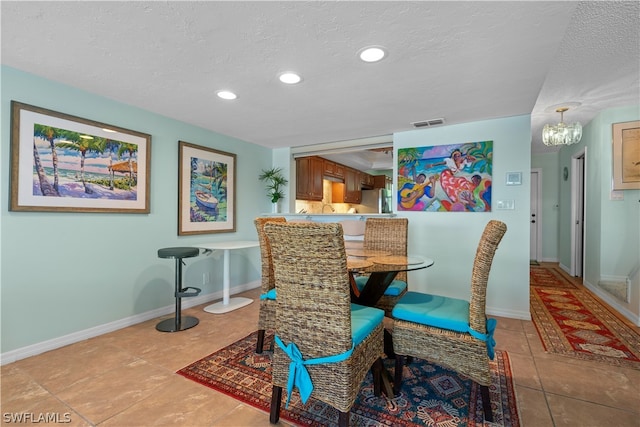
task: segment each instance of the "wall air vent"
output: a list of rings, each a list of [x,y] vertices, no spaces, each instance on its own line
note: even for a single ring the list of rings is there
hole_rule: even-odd
[[[431,119],[422,121],[414,122],[410,123],[416,128],[427,127],[442,125],[446,122],[445,121],[444,118],[438,118],[436,119]]]

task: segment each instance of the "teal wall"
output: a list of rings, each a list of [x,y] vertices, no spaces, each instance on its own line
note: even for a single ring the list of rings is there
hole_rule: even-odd
[[[256,239],[253,218],[272,209],[258,176],[261,169],[273,166],[282,167],[290,182],[283,209],[290,212],[295,199],[295,169],[290,147],[272,150],[177,121],[2,66],[0,110],[2,146],[0,150],[1,222],[0,226],[1,352],[5,353],[158,310],[173,306],[173,262],[156,258],[158,247],[189,246],[211,241]],[[560,170],[570,163],[571,153],[582,146],[564,148],[559,154],[530,156],[530,117],[526,115],[394,134],[394,149],[489,140],[494,140],[493,213],[399,212],[410,220],[410,250],[434,258],[434,267],[410,274],[410,288],[463,298],[468,298],[471,268],[480,232],[489,219],[503,220],[509,228],[497,252],[489,281],[488,312],[506,317],[529,318],[529,202],[531,165],[543,169],[543,259],[557,258],[562,263],[568,262],[566,233],[569,221],[566,183],[560,180]],[[10,100],[30,104],[151,134],[151,213],[147,215],[9,212]],[[638,205],[639,191],[625,191],[624,202],[609,202],[611,123],[639,119],[638,106],[602,112],[586,127],[582,144],[588,147],[588,229],[587,264],[598,271],[588,271],[588,279],[597,281],[601,274],[625,274],[633,260],[638,260],[638,241],[632,238],[639,235]],[[237,232],[192,236],[177,236],[177,154],[180,140],[237,154]],[[185,268],[186,284],[202,287],[204,296],[221,293],[222,256],[196,257]],[[259,281],[260,261],[257,249],[232,252],[231,287]],[[504,186],[506,172],[522,171],[522,186]],[[514,200],[515,210],[495,210],[496,200]],[[609,254],[610,247],[621,242],[630,250],[615,250]],[[202,284],[204,272],[210,272],[211,283]]]
[[[6,352],[173,305],[174,262],[157,258],[157,250],[164,247],[196,245],[201,242],[257,239],[252,220],[262,212],[270,212],[271,206],[257,178],[261,169],[272,166],[272,150],[142,110],[3,66],[1,72],[1,202],[0,251],[1,273],[1,353]],[[151,212],[147,215],[134,214],[9,212],[10,100],[17,101],[146,133],[151,134]],[[236,232],[191,236],[177,236],[178,140],[235,153],[237,157]],[[222,288],[222,256],[213,255],[189,260],[185,269],[186,284],[202,287],[203,294],[219,293]],[[260,251],[256,248],[233,252],[231,260],[231,287],[260,280]],[[211,282],[203,285],[203,272],[210,272]]]
[[[602,278],[613,277],[626,277],[640,262],[640,190],[623,190],[624,200],[610,200],[612,184],[612,123],[640,120],[640,105],[610,109],[599,113],[583,130],[583,138],[579,144],[562,148],[560,152],[559,171],[566,166],[570,169],[572,156],[586,148],[586,177],[585,182],[586,192],[585,215],[585,257],[583,278],[586,284],[596,287]],[[571,181],[560,182],[560,197],[561,201],[559,255],[561,265],[569,267],[571,263]],[[632,283],[631,302],[623,305],[623,309],[630,310],[637,319],[640,311],[640,282]]]
[[[541,199],[541,205],[539,208],[541,212],[542,236],[542,261],[557,262],[558,258],[559,209],[559,184],[560,180],[559,155],[558,151],[552,153],[543,153],[533,154],[531,160],[531,167],[540,169],[542,176]]]
[[[397,133],[393,137],[394,152],[401,148],[490,140],[494,140],[493,200],[509,200],[515,201],[515,210],[495,210],[489,213],[398,212],[394,204],[394,210],[398,216],[409,218],[409,252],[422,254],[435,260],[434,267],[409,273],[409,285],[412,290],[436,293],[461,298],[469,298],[471,269],[478,241],[485,225],[491,219],[503,220],[509,228],[497,252],[490,278],[487,311],[492,314],[516,318],[529,319],[529,232],[531,140],[530,115]],[[274,162],[285,169],[289,164],[291,189],[295,188],[295,171],[288,148],[274,151]],[[519,186],[505,186],[505,173],[522,171],[523,184]],[[393,174],[397,173],[396,165]]]

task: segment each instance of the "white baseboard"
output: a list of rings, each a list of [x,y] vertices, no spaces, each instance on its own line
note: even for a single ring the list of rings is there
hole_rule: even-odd
[[[525,312],[521,311],[517,311],[501,309],[497,309],[489,307],[486,307],[486,314],[491,315],[497,316],[522,320],[531,320],[531,316],[529,311]]]
[[[597,296],[604,301],[621,314],[632,322],[635,326],[640,326],[640,316],[637,314],[632,312],[621,304],[617,299],[602,289],[584,280],[584,286]]]
[[[170,305],[132,316],[52,339],[13,350],[0,354],[0,366],[33,356],[71,344],[111,332],[169,314],[175,312],[175,302]],[[183,309],[192,307],[222,298],[223,294],[222,290],[211,293],[183,299],[182,304]],[[229,290],[232,295],[260,287],[262,281],[258,280],[234,287]]]

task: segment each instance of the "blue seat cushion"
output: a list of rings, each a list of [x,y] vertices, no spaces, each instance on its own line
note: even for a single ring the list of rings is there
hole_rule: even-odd
[[[469,303],[464,300],[435,295],[416,292],[407,292],[398,302],[392,310],[392,316],[397,319],[464,333],[468,332],[469,328]]]
[[[386,296],[398,296],[407,288],[407,284],[405,281],[397,280],[393,280],[392,282],[386,290],[384,294]],[[368,276],[357,276],[355,279],[356,285],[359,290],[362,291],[368,279]]]
[[[384,311],[376,308],[364,306],[351,303],[351,329],[353,345],[355,346],[362,342],[376,327],[379,324],[383,321],[384,315]]]
[[[263,299],[274,300],[275,302],[276,298],[276,289],[274,288],[265,293],[261,294],[260,299],[265,300]]]

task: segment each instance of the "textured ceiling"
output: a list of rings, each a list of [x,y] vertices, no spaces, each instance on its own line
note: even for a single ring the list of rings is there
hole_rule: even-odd
[[[272,148],[298,146],[363,138],[412,129],[411,122],[443,117],[448,125],[532,113],[532,151],[544,151],[540,137],[542,125],[559,119],[554,107],[565,102],[579,102],[583,105],[566,113],[564,121],[588,123],[601,109],[640,103],[640,2],[280,2],[4,2],[0,3],[2,31],[2,64],[230,136]],[[389,56],[378,64],[367,64],[357,60],[356,51],[369,44],[386,46]],[[291,69],[302,74],[303,83],[287,87],[276,80],[279,72]],[[214,93],[220,89],[234,90],[240,97],[231,102],[218,99]]]

